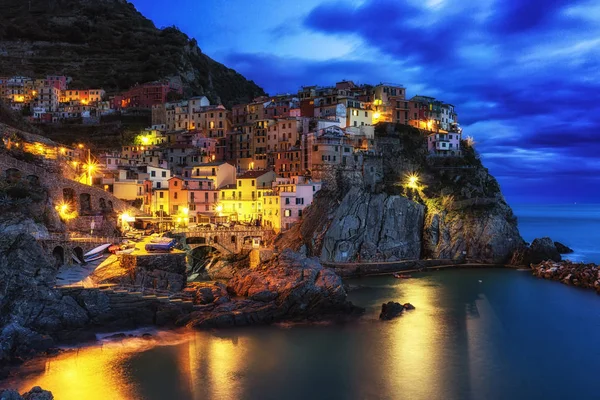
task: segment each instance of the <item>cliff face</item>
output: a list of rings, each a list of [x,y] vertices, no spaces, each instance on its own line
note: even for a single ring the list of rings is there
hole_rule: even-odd
[[[4,0],[0,4],[0,70],[5,75],[29,75],[39,77],[47,75],[61,74],[74,77],[72,88],[101,87],[108,91],[124,90],[135,84],[172,77],[180,79],[189,89],[187,94],[207,95],[214,103],[220,99],[226,106],[247,101],[265,92],[253,82],[202,53],[195,40],[191,39],[174,27],[157,29],[152,22],[139,13],[132,4],[122,0],[34,0],[30,1]]]
[[[474,262],[499,263],[508,262],[513,253],[524,245],[518,231],[516,218],[504,198],[496,181],[483,166],[472,148],[464,145],[464,157],[432,158],[427,156],[423,134],[415,129],[401,125],[381,124],[376,129],[376,152],[380,161],[380,174],[370,167],[378,165],[375,161],[362,169],[332,173],[310,207],[306,210],[302,222],[275,240],[279,248],[291,247],[319,257],[324,262],[357,262],[411,260],[422,258],[445,259],[463,259]],[[407,184],[407,175],[415,173],[420,178],[416,188]]]
[[[383,193],[371,193],[358,187],[353,187],[346,195],[333,215],[331,222],[324,236],[323,244],[320,257],[322,261],[345,262],[353,260],[386,261],[393,261],[405,259],[419,259],[421,251],[421,235],[425,207],[400,196],[393,196]]]

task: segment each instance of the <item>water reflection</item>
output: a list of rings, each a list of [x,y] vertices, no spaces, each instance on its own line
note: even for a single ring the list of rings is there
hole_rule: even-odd
[[[134,340],[85,349],[29,365],[14,384],[23,391],[38,385],[53,391],[57,399],[257,399],[274,398],[297,399],[429,399],[434,398],[489,399],[575,396],[573,390],[593,390],[594,384],[591,374],[600,367],[600,350],[585,346],[600,334],[600,315],[595,294],[578,291],[551,282],[539,281],[513,271],[455,271],[424,275],[409,281],[399,281],[387,277],[371,278],[351,283],[368,286],[351,293],[351,301],[367,307],[367,314],[357,323],[347,325],[268,327],[179,334],[162,334],[156,343]],[[413,303],[417,308],[392,321],[378,321],[381,303],[390,300]],[[569,379],[560,388],[549,386],[548,382],[559,385],[561,375],[569,374]],[[569,337],[580,337],[582,342],[573,342]]]

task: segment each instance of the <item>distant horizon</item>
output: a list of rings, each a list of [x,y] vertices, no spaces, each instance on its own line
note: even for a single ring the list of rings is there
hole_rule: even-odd
[[[225,8],[219,1],[200,4],[193,0],[173,0],[168,3],[149,0],[131,0],[141,13],[152,20],[157,27],[176,26],[196,40],[204,53],[253,80],[269,93],[294,92],[302,85],[327,85],[343,79],[364,82],[394,81],[407,87],[407,98],[417,94],[432,96],[455,105],[465,134],[474,136],[486,167],[496,176],[507,199],[530,199],[534,202],[563,202],[573,197],[559,192],[569,185],[582,203],[600,197],[600,145],[593,132],[600,127],[600,48],[597,44],[600,33],[600,7],[589,1],[552,2],[509,0],[498,3],[469,3],[441,0],[399,2],[390,0],[351,0],[341,1],[307,0],[301,3],[288,1],[258,0],[250,4],[241,0],[230,0]]]

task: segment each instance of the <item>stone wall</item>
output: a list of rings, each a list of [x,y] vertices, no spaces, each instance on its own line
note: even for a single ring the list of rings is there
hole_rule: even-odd
[[[128,285],[132,285],[144,288],[150,288],[164,290],[168,290],[174,292],[182,290],[185,286],[187,281],[186,266],[186,254],[182,252],[173,253],[138,255],[121,255],[121,267],[129,271],[129,276],[123,279],[120,283]]]

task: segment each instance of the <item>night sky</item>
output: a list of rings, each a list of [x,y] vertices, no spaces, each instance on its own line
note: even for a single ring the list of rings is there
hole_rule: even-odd
[[[417,94],[433,96],[455,105],[465,134],[474,137],[485,164],[496,177],[509,203],[600,203],[600,81],[600,2],[556,0],[419,0],[415,1],[385,0],[328,1],[324,0],[172,0],[165,2],[150,0],[132,0],[136,7],[159,27],[174,25],[197,40],[203,52],[253,80],[271,94],[296,92],[301,85],[330,85],[343,79],[372,84],[387,82],[403,84],[409,97]]]

